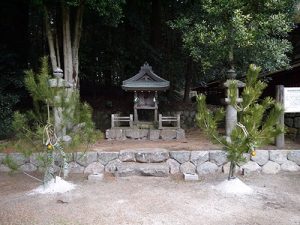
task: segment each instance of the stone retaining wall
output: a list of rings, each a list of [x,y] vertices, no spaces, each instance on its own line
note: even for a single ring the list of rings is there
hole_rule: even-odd
[[[193,128],[197,127],[195,120],[196,112],[196,110],[186,110],[182,111],[170,112],[163,113],[164,116],[173,115],[177,115],[179,112],[181,121],[181,127],[184,129]]]
[[[201,176],[222,172],[228,173],[229,165],[226,152],[221,150],[201,151],[170,151],[163,149],[137,149],[135,150],[122,150],[119,152],[88,152],[84,154],[80,152],[67,154],[69,165],[70,173],[80,173],[88,175],[94,173],[111,173],[117,176],[144,175],[145,176],[167,176],[171,174],[181,174],[185,173],[192,174],[196,173]],[[300,150],[258,150],[256,156],[251,158],[249,154],[245,154],[246,162],[240,165],[239,171],[246,174],[262,172],[268,174],[275,174],[281,171],[300,171]],[[35,153],[29,157],[25,157],[22,153],[12,153],[8,155],[18,166],[20,171],[30,172],[41,171],[41,161],[38,159],[44,154],[40,153]],[[11,169],[4,164],[7,154],[0,153],[0,172],[9,172]],[[57,156],[54,156],[57,171],[62,163]]]
[[[284,121],[286,126],[289,127],[289,133],[293,139],[295,139],[300,140],[300,113],[286,113],[285,116],[285,121]]]

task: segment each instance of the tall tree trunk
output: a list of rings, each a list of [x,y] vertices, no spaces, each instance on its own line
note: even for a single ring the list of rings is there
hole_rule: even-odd
[[[58,37],[57,31],[55,35],[56,37],[56,49],[57,63],[57,67],[60,68],[61,68],[60,55],[59,42],[57,41],[59,40]]]
[[[57,69],[58,66],[57,63],[56,53],[54,45],[54,41],[53,34],[51,30],[50,22],[49,18],[49,14],[46,6],[44,6],[44,14],[45,12],[44,20],[46,31],[48,42],[49,49],[50,55],[50,57],[52,68],[53,71]]]
[[[70,11],[69,7],[62,3],[62,16],[63,36],[63,46],[64,66],[64,72],[65,80],[67,80],[69,82],[74,83],[73,76],[73,71],[72,52],[71,36],[70,25]]]
[[[157,49],[160,49],[161,45],[161,5],[161,0],[152,0],[152,4],[151,21],[151,32],[150,41],[152,46]]]
[[[80,4],[77,9],[76,16],[74,31],[74,36],[72,48],[72,52],[73,68],[73,72],[72,76],[75,82],[75,84],[78,88],[79,84],[79,76],[78,78],[79,70],[79,55],[78,57],[80,42],[82,29],[82,25],[84,9],[84,4]]]
[[[184,102],[186,103],[190,102],[190,100],[189,95],[192,83],[193,75],[193,71],[192,67],[193,62],[191,58],[192,57],[188,57],[187,63],[187,67],[185,77],[185,83],[184,98]]]

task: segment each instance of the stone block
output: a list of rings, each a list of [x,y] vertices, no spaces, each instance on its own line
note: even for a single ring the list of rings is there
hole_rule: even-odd
[[[63,162],[63,158],[61,154],[58,152],[54,152],[53,154],[53,158],[55,163],[57,166],[61,166]],[[74,157],[75,153],[74,154],[72,153],[65,153],[66,155],[66,160],[67,162],[71,162],[75,161]],[[46,158],[46,155],[45,156]]]
[[[177,133],[176,129],[163,129],[162,131],[161,129],[160,138],[163,140],[171,140],[176,139],[177,135]]]
[[[148,139],[149,134],[149,130],[147,129],[140,129],[139,132],[139,139]]]
[[[84,174],[100,174],[104,172],[104,166],[99,162],[93,162],[87,166],[84,170]]]
[[[37,166],[33,165],[35,164],[30,163],[26,163],[19,167],[20,170],[26,172],[33,172],[37,170]]]
[[[285,125],[289,127],[293,127],[293,122],[294,122],[293,118],[285,118],[284,121]]]
[[[190,158],[191,152],[189,151],[170,151],[169,153],[171,158],[175,159],[175,160],[181,164],[186,162],[190,160]]]
[[[67,145],[71,144],[72,140],[72,137],[68,135],[64,135],[62,138],[62,141],[65,142],[63,143]]]
[[[182,175],[184,175],[184,180],[187,181],[198,181],[199,179],[199,178],[198,174],[194,173],[195,174],[190,174],[186,173]]]
[[[158,130],[154,130],[150,129],[149,134],[149,139],[152,140],[158,140],[160,136],[160,132],[162,131]]]
[[[270,160],[279,164],[281,164],[287,161],[287,156],[289,151],[285,150],[270,150],[269,152],[270,156]]]
[[[209,154],[209,158],[210,162],[214,163],[219,166],[220,166],[226,163],[227,161],[228,163],[227,154],[225,151],[217,150],[215,151],[210,151]]]
[[[123,162],[132,162],[136,161],[135,156],[135,152],[131,150],[121,150],[119,155],[119,159]]]
[[[259,165],[262,166],[268,162],[269,160],[269,151],[267,150],[257,150],[256,152],[256,156],[251,156],[251,160],[255,162]]]
[[[25,157],[24,154],[20,153],[11,153],[7,155],[19,166],[24,164],[28,162],[30,162],[29,158]]]
[[[107,163],[113,160],[118,158],[119,156],[119,152],[98,152],[98,161],[103,165],[109,164]]]
[[[185,139],[185,131],[182,129],[177,129],[176,132],[176,139],[179,140]]]
[[[124,139],[123,135],[123,131],[122,129],[114,128],[112,129],[110,129],[106,130],[106,138],[109,139],[113,139],[120,140]]]
[[[240,169],[243,175],[248,175],[254,173],[259,173],[261,171],[261,167],[255,162],[253,161],[249,161],[249,162],[240,167]]]
[[[176,174],[180,173],[180,165],[176,160],[172,159],[168,159],[166,162],[168,166],[169,164],[169,170],[171,174]]]
[[[298,166],[295,162],[287,160],[287,161],[281,164],[281,170],[284,171],[291,172],[295,172],[300,170],[300,166]]]
[[[98,156],[97,152],[77,152],[75,153],[74,154],[74,160],[79,164],[83,166],[86,166],[92,163],[97,161],[98,160]]]
[[[165,163],[146,163],[148,164],[141,163],[139,166],[139,170],[142,176],[149,176],[160,177],[164,177],[169,175],[169,166]]]
[[[136,167],[136,163],[130,162],[125,162],[127,163],[122,163],[118,165],[117,166],[117,170],[116,175],[122,177],[131,176],[140,175],[140,171],[138,171]]]
[[[180,165],[180,172],[184,174],[184,173],[193,174],[196,172],[196,168],[194,164],[190,162],[186,162]]]
[[[266,174],[277,174],[280,170],[280,165],[277,163],[272,161],[268,161],[263,167],[262,165],[262,172]]]
[[[46,156],[46,153],[39,152],[37,153],[32,153],[30,157],[30,163],[34,164],[35,166],[39,166],[43,165],[43,162]]]
[[[244,162],[240,162],[240,165],[243,165],[251,160],[251,158],[250,153],[243,153],[243,156],[245,161]]]
[[[88,181],[95,182],[102,181],[104,179],[104,175],[102,173],[96,174],[98,173],[94,174],[90,174],[88,177]]]
[[[289,160],[294,162],[298,165],[300,165],[300,150],[294,150],[289,152],[287,157],[288,159]]]
[[[230,166],[230,162],[228,162],[222,166],[222,172],[226,174],[229,174]],[[235,174],[236,172],[237,174],[240,169],[240,167],[236,165],[234,170]]]
[[[118,159],[114,159],[116,160],[113,160],[107,163],[105,167],[105,172],[112,173],[113,173],[117,170],[118,164],[119,166],[122,162]]]
[[[3,153],[0,153],[0,165],[6,157],[7,154]]]
[[[138,163],[130,162],[124,163],[124,162],[117,166],[117,171],[116,175],[121,176],[133,176],[137,175],[144,176],[150,176],[161,177],[168,176],[169,172],[169,166],[165,163]]]
[[[127,129],[126,128],[125,133],[126,138],[135,139],[139,139],[140,137],[140,129]]]
[[[84,171],[84,167],[80,165],[75,162],[71,162],[70,164],[69,162],[69,168],[68,166],[69,173],[83,173]]]
[[[294,117],[294,127],[296,128],[300,128],[300,117],[296,117],[295,119]]]
[[[202,175],[213,174],[217,172],[218,172],[219,168],[217,165],[211,162],[205,162],[197,166],[197,171],[198,175]]]
[[[190,115],[193,119],[194,117],[195,119],[196,111],[190,111]]]
[[[191,162],[195,165],[197,166],[209,160],[209,152],[207,151],[192,151],[191,154]]]
[[[189,111],[183,111],[183,117],[187,118],[188,116],[189,118]]]
[[[10,168],[3,164],[0,164],[0,172],[9,172],[12,170]]]
[[[57,173],[61,170],[61,167],[57,166],[58,165],[53,165],[53,167],[52,167],[54,172]],[[44,173],[46,168],[44,167],[46,166],[39,166],[37,170],[38,170],[38,172]],[[69,172],[69,167],[68,170]]]
[[[153,163],[166,161],[169,157],[169,153],[168,151],[164,149],[155,148],[153,149],[140,149],[136,150],[135,157],[137,162],[148,163]]]

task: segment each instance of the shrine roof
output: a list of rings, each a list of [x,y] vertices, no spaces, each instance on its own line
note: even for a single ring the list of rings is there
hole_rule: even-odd
[[[154,73],[151,66],[150,67],[148,63],[145,63],[141,68],[138,74],[124,81],[123,82],[122,88],[127,91],[145,90],[150,91],[164,91],[168,89],[170,85],[170,82],[160,77]]]

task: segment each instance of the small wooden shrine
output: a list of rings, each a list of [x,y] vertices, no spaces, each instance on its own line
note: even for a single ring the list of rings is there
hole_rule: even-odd
[[[112,140],[138,139],[141,140],[156,140],[160,139],[164,140],[181,139],[185,139],[185,131],[180,128],[180,114],[173,116],[169,115],[165,116],[161,114],[158,115],[158,92],[167,90],[170,86],[170,82],[160,77],[154,73],[151,66],[146,62],[141,68],[138,74],[124,81],[122,87],[126,91],[130,91],[134,93],[134,115],[130,114],[129,116],[117,114],[111,114],[111,129],[107,129],[105,135],[107,139]]]
[[[154,122],[158,121],[158,91],[165,91],[170,87],[170,82],[160,77],[154,73],[151,66],[146,62],[141,68],[138,74],[124,81],[122,87],[126,91],[130,91],[134,92],[134,122],[137,123],[139,122],[139,110],[154,110]]]

